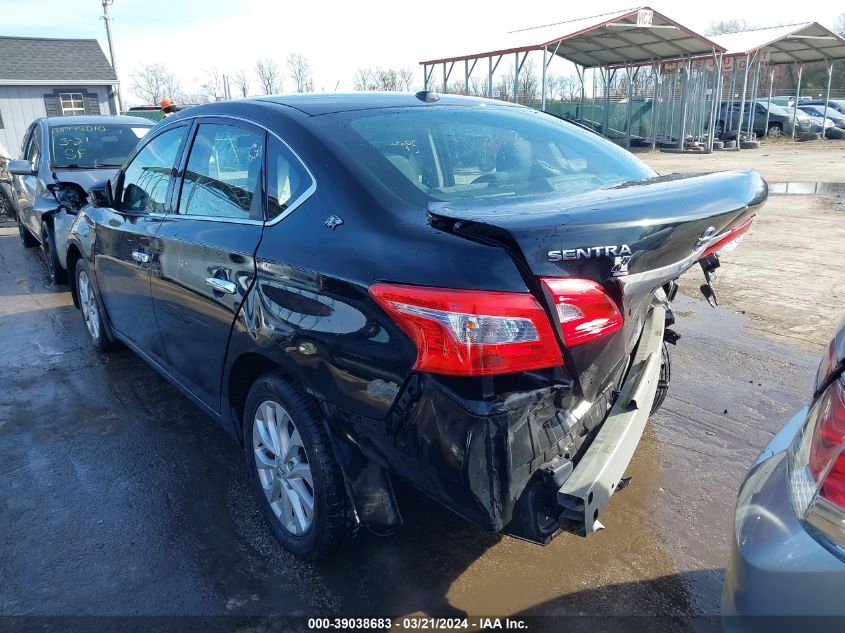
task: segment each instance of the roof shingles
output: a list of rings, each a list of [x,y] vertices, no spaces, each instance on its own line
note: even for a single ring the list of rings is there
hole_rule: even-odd
[[[93,39],[59,39],[16,37],[0,37],[0,85],[25,81],[29,82],[38,81],[52,82],[59,81],[75,82],[86,81],[101,81],[110,83],[117,80],[115,73],[97,41]]]

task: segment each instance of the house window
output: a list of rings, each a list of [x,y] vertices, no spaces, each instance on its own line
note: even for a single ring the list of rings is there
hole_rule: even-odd
[[[61,93],[59,94],[62,113],[63,116],[80,115],[84,115],[85,111],[84,102],[82,93]]]

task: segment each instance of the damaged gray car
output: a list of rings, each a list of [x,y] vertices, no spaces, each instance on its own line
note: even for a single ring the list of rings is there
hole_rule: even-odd
[[[68,233],[78,211],[87,201],[86,189],[95,182],[110,178],[123,163],[152,125],[151,121],[137,117],[115,116],[63,116],[37,119],[29,127],[24,137],[20,159],[9,162],[12,215],[17,222],[21,239],[25,247],[41,246],[52,282],[63,283],[67,282],[66,246]]]

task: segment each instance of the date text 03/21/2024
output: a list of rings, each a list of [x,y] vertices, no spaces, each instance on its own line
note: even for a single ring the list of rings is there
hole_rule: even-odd
[[[362,629],[407,630],[427,630],[431,631],[444,630],[524,630],[528,628],[526,622],[520,619],[502,618],[442,618],[407,617],[393,621],[389,618],[309,618],[308,623],[308,628],[314,630]]]

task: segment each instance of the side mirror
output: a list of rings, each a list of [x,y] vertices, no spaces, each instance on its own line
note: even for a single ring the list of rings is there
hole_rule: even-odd
[[[8,170],[12,175],[27,176],[34,175],[36,172],[31,163],[26,160],[13,160],[8,163]]]
[[[110,180],[106,179],[93,184],[88,190],[88,195],[90,203],[95,207],[112,208],[114,203],[112,189]]]

